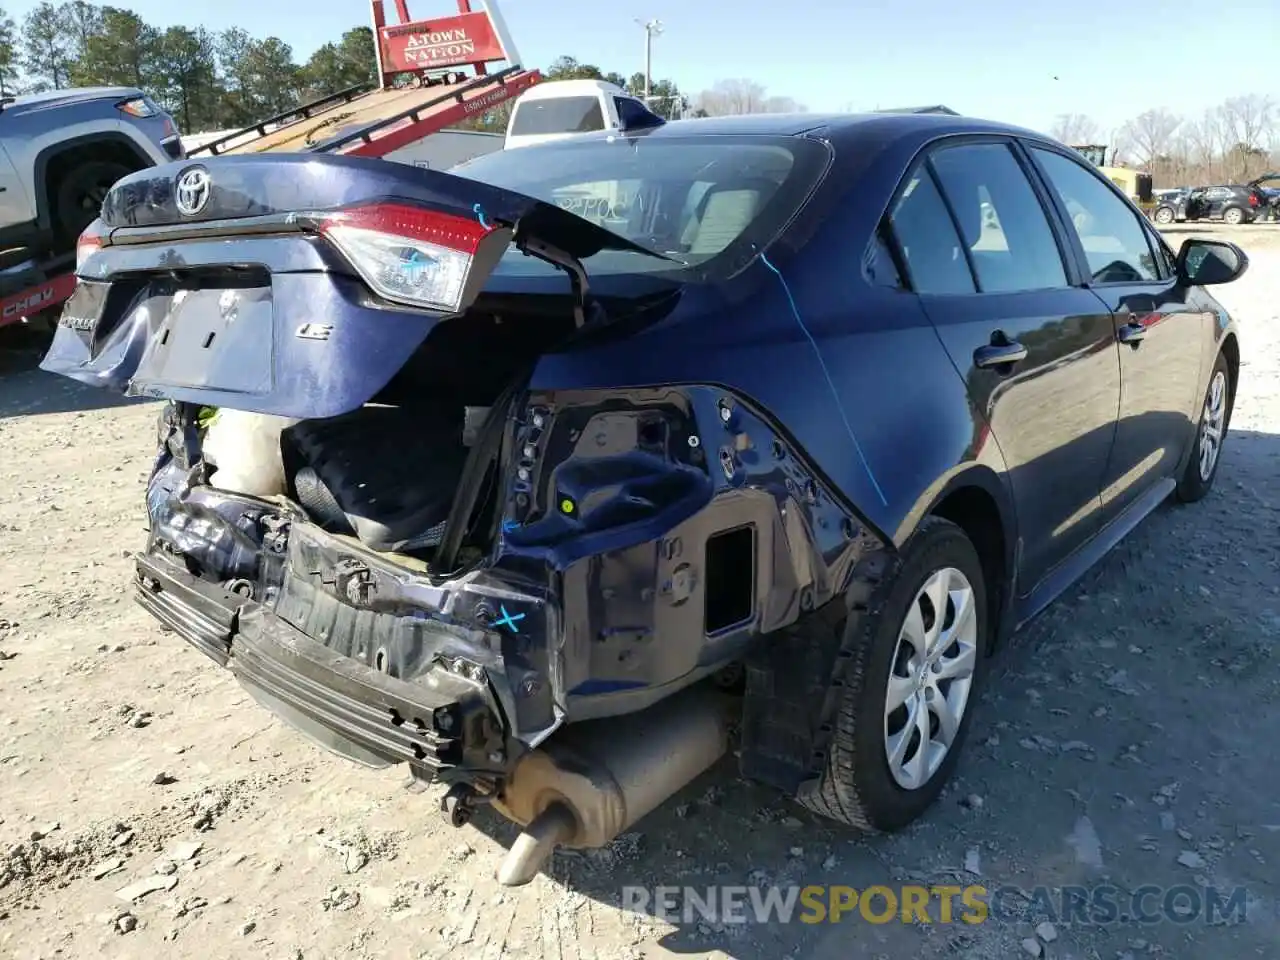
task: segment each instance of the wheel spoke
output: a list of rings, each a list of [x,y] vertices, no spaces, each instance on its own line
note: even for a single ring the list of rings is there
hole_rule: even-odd
[[[898,733],[894,734],[887,738],[888,754],[888,760],[891,767],[900,770],[904,769],[903,760],[919,720],[919,715],[924,714],[927,718],[927,710],[924,706],[923,697],[917,693],[909,700],[907,721]]]
[[[933,620],[926,634],[927,652],[933,652],[942,633],[946,617],[950,584],[950,575],[949,570],[944,570],[935,574],[925,586],[924,592],[933,608]]]
[[[955,657],[944,657],[937,662],[938,669],[934,676],[938,680],[960,680],[967,679],[972,676],[976,665],[977,655],[977,648],[975,644],[961,641],[956,644],[958,651]]]
[[[916,686],[912,678],[891,674],[889,681],[885,709],[886,717],[905,704],[916,691]]]
[[[919,699],[919,705],[914,718],[914,729],[919,735],[917,749],[904,768],[910,778],[916,783],[923,783],[930,771],[927,765],[930,754],[930,720],[931,712],[922,694]]]
[[[933,714],[937,717],[939,722],[938,739],[943,746],[948,747],[953,743],[959,727],[959,719],[958,712],[948,699],[939,693],[933,699],[930,704]]]
[[[955,612],[952,624],[939,638],[934,650],[935,656],[945,654],[965,633],[976,613],[972,590],[968,589],[957,589],[950,593],[950,600]]]
[[[904,621],[900,634],[900,638],[908,643],[914,651],[914,659],[917,663],[922,662],[928,651],[928,639],[926,634],[920,602],[918,598],[912,604]]]

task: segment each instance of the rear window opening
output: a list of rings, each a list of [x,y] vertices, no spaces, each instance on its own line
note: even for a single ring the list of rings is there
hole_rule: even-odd
[[[604,129],[604,118],[599,98],[592,96],[573,96],[542,99],[525,99],[517,106],[509,131],[509,135],[522,136],[590,132]]]
[[[742,624],[751,618],[755,602],[755,529],[751,525],[717,533],[707,540],[705,550],[705,597],[704,630],[707,635],[713,635]]]
[[[583,260],[588,276],[631,273],[665,274],[679,280],[726,278],[744,266],[791,222],[825,172],[830,156],[829,147],[815,140],[783,136],[679,136],[663,134],[553,142],[536,145],[537,162],[524,150],[496,151],[450,170],[450,174],[504,188],[551,203],[669,260],[630,251],[604,250]],[[513,252],[505,257],[494,272],[499,275],[543,275],[556,268]],[[536,102],[528,102],[519,108],[522,112]]]

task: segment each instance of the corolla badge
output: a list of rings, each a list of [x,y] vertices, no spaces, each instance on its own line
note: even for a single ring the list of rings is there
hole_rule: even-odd
[[[184,171],[177,179],[175,185],[175,202],[179,213],[188,217],[198,215],[207,204],[211,193],[211,178],[204,168],[196,167]]]

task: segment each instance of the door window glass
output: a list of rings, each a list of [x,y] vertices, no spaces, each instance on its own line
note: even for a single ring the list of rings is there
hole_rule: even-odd
[[[919,294],[956,294],[973,293],[975,289],[972,276],[952,220],[931,175],[926,167],[921,164],[912,174],[890,215],[890,226],[902,251],[913,289]]]
[[[1097,175],[1074,160],[1052,151],[1032,148],[1051,185],[1062,201],[1083,248],[1093,280],[1098,283],[1157,281],[1160,275],[1146,233],[1138,219],[1140,215],[1112,191]]]
[[[940,184],[960,224],[982,292],[1007,292],[1066,287],[1068,282],[1061,252],[1041,203],[1008,144],[985,143],[943,148],[933,155],[932,162]]]

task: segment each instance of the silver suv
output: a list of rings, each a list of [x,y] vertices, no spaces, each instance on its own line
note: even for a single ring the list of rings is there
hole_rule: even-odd
[[[99,87],[63,90],[0,99],[0,251],[14,248],[55,253],[69,252],[82,230],[96,218],[104,195],[116,180],[134,171],[185,157],[177,128],[171,116],[138,89],[127,87]]]

